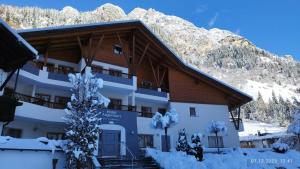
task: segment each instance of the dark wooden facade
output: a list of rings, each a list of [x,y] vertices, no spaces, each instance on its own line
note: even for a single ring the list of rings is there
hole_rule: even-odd
[[[127,21],[123,22],[99,24],[83,26],[65,27],[50,29],[41,29],[19,32],[23,37],[41,53],[44,54],[45,64],[48,58],[53,58],[70,62],[78,63],[82,57],[89,64],[94,60],[129,68],[129,73],[137,76],[138,85],[145,81],[151,82],[153,88],[162,88],[170,91],[170,101],[184,102],[227,105],[232,109],[252,100],[249,96],[243,94],[221,83],[216,80],[198,72],[186,66],[150,31],[139,21]],[[113,49],[114,44],[122,47],[123,51],[121,55],[114,54]]]

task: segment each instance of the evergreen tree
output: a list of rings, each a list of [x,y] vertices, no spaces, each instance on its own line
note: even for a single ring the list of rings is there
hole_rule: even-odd
[[[179,137],[178,135],[178,141],[176,149],[178,151],[186,152],[188,148],[188,143],[185,129],[181,129],[178,133]]]
[[[192,135],[191,139],[192,143],[189,146],[189,150],[188,148],[187,154],[194,155],[195,157],[198,161],[202,161],[203,159],[203,150],[201,141],[202,135],[203,134],[197,133],[196,133]]]
[[[65,151],[67,156],[67,167],[70,169],[85,169],[87,166],[87,161],[91,159],[96,148],[96,141],[100,131],[101,117],[101,108],[107,106],[110,100],[100,94],[100,90],[103,86],[103,80],[93,76],[89,67],[87,67],[83,75],[79,74],[69,74],[69,80],[73,86],[71,100],[68,104],[68,109],[66,109],[66,115],[64,119],[67,125],[66,130],[67,147]]]

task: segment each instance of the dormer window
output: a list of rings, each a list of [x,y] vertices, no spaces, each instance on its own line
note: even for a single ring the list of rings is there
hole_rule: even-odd
[[[123,51],[121,46],[116,44],[116,45],[113,46],[113,50],[114,54],[119,55],[121,55]]]

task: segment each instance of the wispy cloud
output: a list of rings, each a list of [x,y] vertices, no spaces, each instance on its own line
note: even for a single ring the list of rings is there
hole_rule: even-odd
[[[240,29],[238,28],[235,32],[235,34],[240,35]]]
[[[215,25],[216,22],[219,15],[219,13],[215,13],[215,15],[210,19],[208,23],[208,27],[213,27],[211,26]]]
[[[202,5],[198,6],[195,10],[195,13],[202,13],[206,11],[207,7],[206,5]]]

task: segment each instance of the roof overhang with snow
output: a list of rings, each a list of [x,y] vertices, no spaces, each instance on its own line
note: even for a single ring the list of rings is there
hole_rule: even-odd
[[[37,56],[38,52],[29,44],[17,33],[6,23],[2,20],[0,18],[0,51],[1,49],[0,56],[0,69],[2,69],[6,72],[9,72],[17,69],[20,68],[29,60],[35,59]]]
[[[138,45],[144,43],[144,38],[146,38],[154,44],[156,48],[163,52],[164,56],[168,56],[172,62],[172,63],[177,65],[184,71],[192,76],[209,84],[216,87],[229,95],[228,100],[235,100],[228,103],[230,109],[233,109],[251,101],[252,97],[245,93],[195,68],[188,64],[184,61],[174,52],[140,20],[130,20],[126,21],[108,22],[101,23],[87,24],[83,24],[64,26],[42,28],[22,30],[20,30],[17,32],[38,50],[42,51],[50,45],[52,46],[51,50],[55,50],[63,48],[71,48],[75,50],[78,49],[78,46],[76,37],[80,36],[82,37],[86,37],[86,39],[91,36],[98,36],[106,33],[108,37],[109,36],[115,36],[114,32],[118,32],[119,36],[125,36],[125,32],[126,33],[134,31],[139,33],[143,38],[137,39]],[[144,45],[139,45],[137,52],[143,53]],[[151,50],[152,55],[158,55],[155,50]],[[67,41],[69,45],[65,45]],[[63,45],[62,42],[66,42]],[[162,59],[161,57],[157,59]]]

